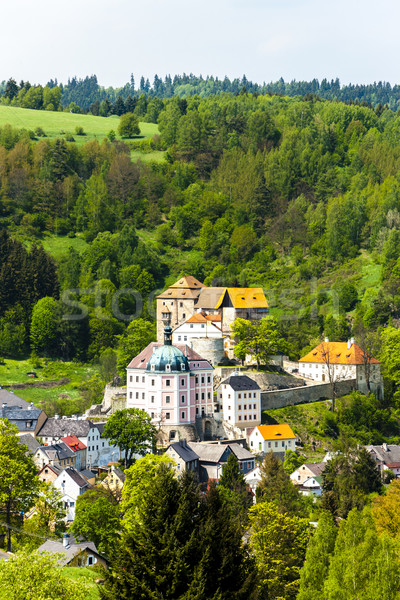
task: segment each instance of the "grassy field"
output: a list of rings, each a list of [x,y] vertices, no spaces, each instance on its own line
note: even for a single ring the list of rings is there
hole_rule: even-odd
[[[101,578],[101,573],[91,569],[92,568],[74,567],[64,567],[62,570],[62,576],[74,582],[79,583],[85,586],[87,590],[87,594],[86,596],[87,600],[99,600],[100,596],[98,586],[95,582],[96,580]]]
[[[4,364],[0,365],[0,385],[6,387],[6,385],[34,382],[43,382],[56,381],[65,378],[71,379],[69,383],[59,385],[54,387],[46,388],[40,388],[28,387],[24,389],[15,389],[14,393],[25,400],[39,406],[44,402],[48,402],[57,399],[60,394],[65,394],[73,400],[81,397],[80,387],[86,381],[98,373],[98,369],[95,365],[70,362],[53,361],[48,359],[41,359],[41,367],[35,366],[29,359],[23,360],[4,359]],[[37,379],[31,379],[26,374],[31,371],[37,372]]]

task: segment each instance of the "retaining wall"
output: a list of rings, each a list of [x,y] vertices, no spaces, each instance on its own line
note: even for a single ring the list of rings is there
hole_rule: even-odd
[[[332,398],[332,389],[329,383],[322,384],[303,386],[295,388],[283,390],[274,390],[261,392],[261,407],[262,411],[276,409],[299,404],[309,403]],[[349,393],[357,388],[355,379],[336,382],[336,396],[340,397]]]

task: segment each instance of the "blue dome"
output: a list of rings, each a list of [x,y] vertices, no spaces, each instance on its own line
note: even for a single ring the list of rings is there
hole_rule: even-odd
[[[166,344],[155,349],[147,365],[147,371],[166,372],[182,372],[189,371],[190,369],[188,360],[181,350],[174,346]]]

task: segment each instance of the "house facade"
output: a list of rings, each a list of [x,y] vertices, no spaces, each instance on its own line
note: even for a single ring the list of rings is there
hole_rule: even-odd
[[[127,368],[127,408],[138,408],[147,412],[155,423],[168,426],[177,426],[194,425],[197,416],[208,415],[213,415],[214,411],[213,390],[213,367],[187,345],[177,346],[172,346],[172,329],[166,326],[164,344],[152,343],[130,362]]]
[[[254,455],[239,444],[233,442],[228,444],[219,443],[215,444],[202,442],[198,443],[194,442],[188,442],[188,446],[196,453],[199,458],[199,481],[205,483],[211,480],[219,481],[224,468],[231,453],[235,454],[238,460],[240,470],[245,475],[255,467],[255,459]]]
[[[295,485],[303,486],[304,482],[311,478],[320,477],[327,463],[325,462],[320,463],[313,463],[303,464],[290,474],[290,478]]]
[[[63,504],[64,508],[67,512],[66,520],[69,522],[73,521],[75,517],[75,511],[77,498],[85,492],[90,486],[87,480],[75,469],[71,467],[64,468],[54,481],[53,484],[56,489],[60,490],[62,496],[61,500]]]
[[[289,449],[294,451],[296,446],[296,437],[288,424],[277,424],[275,425],[259,425],[250,431],[248,437],[248,442],[250,450],[256,454],[261,453],[265,454],[271,452],[282,455]]]
[[[180,441],[169,445],[165,452],[165,454],[173,458],[175,471],[178,477],[185,471],[193,471],[198,477],[199,473],[199,457],[193,449],[188,444],[186,440],[178,440]]]
[[[366,446],[366,450],[370,453],[374,460],[379,471],[383,474],[385,470],[391,470],[395,474],[396,478],[400,477],[400,446],[383,443],[382,445],[376,446],[370,445]]]
[[[75,467],[75,453],[63,442],[61,441],[57,443],[39,447],[33,455],[33,460],[38,469],[42,469],[46,465],[56,466],[62,469],[69,466]]]
[[[173,331],[172,341],[174,345],[185,343],[191,345],[192,341],[201,338],[211,338],[222,339],[221,320],[220,315],[210,315],[200,312],[193,315]]]
[[[383,382],[380,369],[380,362],[367,354],[355,343],[353,338],[345,342],[333,342],[326,339],[306,355],[299,360],[298,372],[300,376],[322,383],[330,383],[347,379],[354,379],[358,389],[364,393],[368,393],[368,383],[370,388],[379,398],[383,398]]]
[[[33,436],[37,436],[38,432],[47,419],[47,415],[42,409],[38,408],[32,403],[27,403],[21,399],[15,397],[18,401],[10,405],[8,401],[3,401],[0,410],[0,419],[6,419],[18,428],[18,435],[29,434]]]
[[[75,468],[79,471],[86,469],[87,460],[86,457],[87,448],[85,444],[75,435],[72,435],[61,438],[61,442],[65,443],[70,449],[74,453],[75,459]]]
[[[222,381],[217,391],[218,400],[222,404],[224,421],[233,427],[244,428],[253,427],[261,424],[261,391],[259,385],[252,379],[246,375],[235,374]]]

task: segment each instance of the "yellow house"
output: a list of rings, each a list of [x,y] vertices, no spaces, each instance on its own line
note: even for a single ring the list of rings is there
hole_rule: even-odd
[[[112,465],[107,475],[103,480],[100,485],[106,487],[114,492],[119,492],[122,490],[125,480],[125,475],[123,471],[119,468]]]
[[[290,449],[295,451],[296,443],[296,437],[288,424],[277,424],[275,425],[260,425],[251,430],[250,434],[248,436],[248,441],[250,450],[255,453],[268,453],[272,451],[275,454],[283,454]]]

